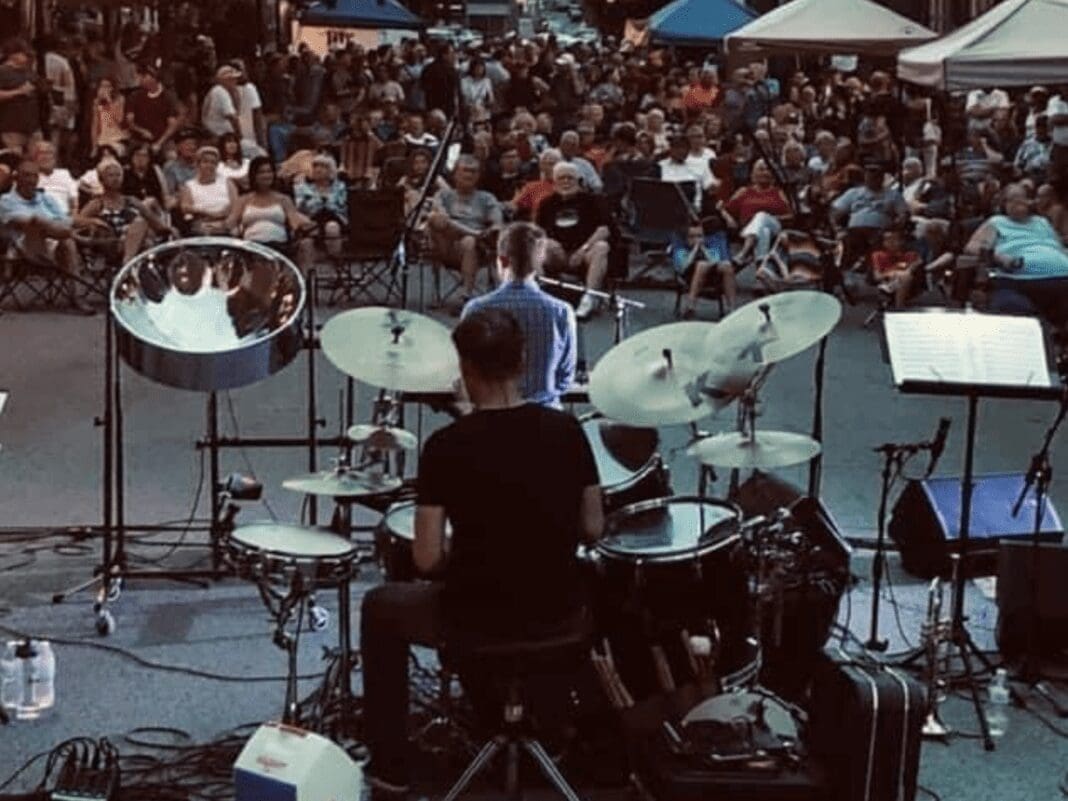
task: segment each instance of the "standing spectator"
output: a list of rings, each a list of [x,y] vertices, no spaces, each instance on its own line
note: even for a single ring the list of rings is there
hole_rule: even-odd
[[[100,148],[107,146],[116,152],[120,158],[124,157],[129,133],[126,127],[125,99],[116,89],[111,78],[103,78],[97,84],[90,116],[90,146],[95,159],[99,157]]]
[[[358,79],[353,70],[352,54],[345,50],[338,53],[332,68],[327,77],[328,94],[339,107],[343,115],[348,116],[362,99],[362,88]]]
[[[439,144],[438,138],[426,130],[422,113],[413,112],[406,115],[406,129],[401,139],[410,147],[425,148],[436,150]]]
[[[235,89],[237,112],[240,130],[239,134],[241,147],[246,157],[265,154],[266,130],[261,97],[257,87],[251,80],[243,61],[235,60],[229,65],[239,71]]]
[[[1044,113],[1035,118],[1034,135],[1026,139],[1020,146],[1016,153],[1014,165],[1021,177],[1028,178],[1039,183],[1046,177],[1050,161],[1052,142],[1049,129],[1048,118]]]
[[[60,51],[59,45],[55,37],[49,36],[44,39],[45,57],[44,61],[45,73],[51,92],[51,110],[49,122],[52,142],[56,151],[65,154],[69,152],[72,137],[76,127],[78,99],[75,74],[71,63]]]
[[[706,66],[701,70],[697,81],[690,84],[683,95],[683,108],[689,115],[698,114],[714,107],[719,99],[720,91],[716,78],[716,71],[710,67]]]
[[[237,105],[238,100],[237,85],[242,73],[228,63],[218,68],[215,74],[216,82],[208,92],[201,107],[201,121],[204,128],[215,138],[232,131],[240,138],[242,134]]]
[[[459,91],[459,77],[455,66],[456,56],[454,48],[448,43],[444,43],[439,46],[436,56],[423,70],[420,77],[420,84],[426,98],[426,107],[431,110],[439,109],[449,116],[455,113],[457,96]]]
[[[401,85],[395,78],[389,66],[385,63],[380,62],[374,69],[374,80],[368,89],[368,98],[372,104],[384,105],[388,100],[398,106],[402,105],[405,100],[405,94]]]
[[[1052,144],[1050,155],[1050,179],[1055,184],[1068,184],[1068,83],[1058,87],[1058,94],[1051,97],[1047,106],[1046,112],[1051,130]]]
[[[547,85],[543,82],[531,75],[529,67],[525,62],[518,62],[512,68],[510,81],[501,91],[502,106],[507,110],[512,111],[522,108],[529,112],[537,107],[539,100]]]
[[[403,62],[398,75],[398,79],[404,90],[406,98],[406,105],[409,110],[422,112],[427,110],[425,94],[421,85],[421,78],[425,63],[426,50],[420,43],[406,48],[403,57]]]
[[[1010,109],[1011,105],[1007,92],[996,88],[988,91],[981,89],[977,89],[968,93],[965,108],[965,113],[968,120],[969,130],[976,127],[985,128],[989,123],[996,109]]]
[[[126,105],[126,126],[135,135],[149,143],[154,154],[158,154],[178,130],[182,118],[177,100],[171,91],[167,91],[159,79],[158,69],[150,65],[142,65],[139,70],[140,87],[131,94]]]
[[[39,171],[38,188],[51,198],[64,215],[73,217],[78,208],[78,183],[67,169],[57,167],[57,153],[55,145],[46,141],[37,142],[35,150],[35,158]]]
[[[495,97],[493,84],[487,75],[485,65],[482,60],[474,56],[469,62],[467,74],[461,79],[461,93],[464,104],[467,109],[481,108],[491,110],[495,107]]]
[[[247,179],[250,160],[244,156],[241,144],[236,135],[232,133],[227,133],[218,138],[216,145],[220,154],[219,172],[229,180],[234,181],[241,188],[247,187]]]
[[[33,137],[39,134],[40,126],[37,77],[32,67],[33,51],[25,40],[11,39],[3,44],[3,61],[0,65],[0,143],[6,149],[22,152]]]

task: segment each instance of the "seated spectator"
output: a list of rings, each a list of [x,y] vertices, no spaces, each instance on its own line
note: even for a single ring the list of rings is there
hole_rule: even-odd
[[[172,202],[163,171],[152,160],[151,144],[142,141],[131,145],[129,166],[124,172],[122,192],[149,205],[154,205],[157,212],[161,212],[172,207]]]
[[[798,192],[811,183],[812,176],[806,163],[806,152],[804,147],[799,141],[790,140],[782,147],[781,156],[781,171],[784,182],[784,188],[789,196],[796,197]]]
[[[377,138],[385,144],[399,139],[401,134],[402,121],[400,116],[398,103],[392,99],[387,98],[382,103],[378,118],[373,124],[372,130]]]
[[[196,156],[199,146],[199,135],[195,129],[187,128],[178,132],[175,138],[176,148],[176,156],[162,168],[166,183],[166,189],[173,205],[177,205],[177,198],[180,188],[187,182],[196,176],[197,172]]]
[[[347,185],[337,178],[337,164],[330,155],[320,154],[313,158],[310,180],[295,182],[294,187],[294,198],[297,209],[317,226],[317,233],[327,253],[336,257],[341,251],[343,234],[349,228],[348,195]]]
[[[171,91],[166,90],[160,81],[158,71],[154,66],[143,64],[138,67],[138,72],[140,87],[131,94],[126,105],[126,126],[133,135],[149,143],[154,154],[162,152],[163,148],[177,132],[181,123],[182,115],[177,100]]]
[[[233,181],[241,188],[247,187],[247,179],[249,164],[249,159],[244,157],[241,142],[234,133],[226,133],[219,137],[217,144],[220,155],[219,173],[228,179]]]
[[[718,102],[720,91],[715,70],[709,67],[705,67],[701,70],[697,81],[690,84],[683,94],[683,106],[687,113],[696,114],[714,107]]]
[[[460,82],[461,95],[464,106],[468,109],[480,108],[488,110],[492,110],[496,105],[495,93],[492,82],[486,73],[486,68],[482,59],[475,57],[469,61],[467,73],[462,78]]]
[[[812,234],[806,231],[786,229],[779,234],[767,256],[756,271],[755,277],[760,284],[769,291],[776,292],[801,285],[809,285],[821,279],[823,272],[823,257],[818,243]]]
[[[577,127],[577,132],[579,136],[581,156],[593,165],[598,174],[602,173],[608,154],[606,147],[598,141],[597,128],[593,122],[583,121]]]
[[[582,188],[593,193],[600,193],[603,189],[603,183],[595,167],[588,160],[581,156],[581,137],[577,131],[571,130],[565,132],[560,136],[559,149],[565,162],[572,164],[578,172]]]
[[[123,192],[124,180],[124,169],[116,160],[106,160],[98,165],[96,169],[104,191],[102,195],[89,201],[78,213],[74,219],[74,227],[102,230],[110,240],[104,242],[105,254],[112,259],[121,258],[120,265],[130,262],[144,247],[150,231],[162,235],[176,233],[158,210]]]
[[[885,185],[885,171],[882,162],[870,161],[864,165],[864,184],[848,190],[833,201],[830,210],[831,222],[840,230],[844,229],[845,236],[843,262],[844,268],[850,268],[877,244],[882,232],[890,228],[904,226],[909,220],[909,210],[900,192]]]
[[[535,220],[548,237],[545,266],[546,271],[555,274],[567,272],[583,276],[587,290],[598,290],[603,287],[608,269],[610,222],[600,199],[590,192],[583,190],[579,181],[579,171],[574,164],[562,161],[553,168],[554,192],[540,204]],[[581,321],[588,319],[600,308],[600,302],[587,291],[582,297],[576,310],[576,318]]]
[[[555,192],[555,184],[553,180],[553,171],[556,165],[562,161],[562,155],[559,150],[551,148],[542,152],[539,161],[539,176],[527,182],[521,186],[511,201],[511,205],[515,219],[530,221],[536,219],[542,202]]]
[[[380,62],[373,70],[374,79],[368,88],[367,95],[372,104],[384,105],[388,102],[392,102],[395,106],[399,107],[404,103],[405,97],[404,89],[396,79],[396,71],[386,64]]]
[[[711,275],[718,283],[723,296],[725,313],[732,311],[736,302],[736,281],[734,269],[730,259],[730,247],[725,231],[718,231],[706,237],[703,227],[698,224],[689,226],[685,246],[673,245],[671,255],[675,271],[688,283],[689,289],[680,309],[681,318],[685,320],[693,319],[696,315],[696,308],[701,290]]]
[[[186,220],[190,231],[198,235],[218,235],[226,233],[231,229],[227,222],[237,199],[237,191],[233,184],[219,172],[219,151],[214,146],[200,147],[196,155],[197,175],[180,187],[178,205],[181,213]]]
[[[707,143],[705,128],[697,123],[688,127],[686,132],[689,148],[687,160],[698,172],[706,169],[711,169],[711,164],[717,157],[715,150],[709,147]]]
[[[297,239],[297,235],[314,231],[316,223],[300,212],[289,196],[275,190],[277,176],[273,165],[267,156],[259,156],[251,160],[249,171],[250,191],[236,198],[223,224],[223,229],[243,239],[270,247],[293,259],[304,272],[309,268],[313,259],[313,242],[307,238]]]
[[[113,160],[118,162],[119,156],[116,150],[108,145],[103,145],[100,149],[93,167],[82,174],[78,180],[79,202],[79,207],[92,198],[99,197],[103,192],[103,188],[99,180],[99,176],[94,166],[101,162]]]
[[[71,218],[65,214],[52,198],[38,187],[39,169],[35,161],[23,158],[17,169],[12,190],[0,196],[0,224],[6,228],[10,245],[20,257],[43,266],[52,267],[76,277],[80,271],[81,263],[72,236]],[[88,315],[94,311],[80,299],[74,281],[69,281],[65,287],[72,308]]]
[[[1058,193],[1055,185],[1051,183],[1043,183],[1036,189],[1034,206],[1036,212],[1049,220],[1063,241],[1068,245],[1068,209]]]
[[[405,173],[398,182],[398,186],[404,191],[405,212],[406,216],[411,215],[420,198],[433,158],[433,154],[425,148],[415,148],[409,153]],[[437,192],[449,187],[448,182],[439,174],[435,180],[435,185],[428,191],[428,200],[432,199]],[[424,203],[421,221],[415,225],[416,231],[424,228],[425,219],[431,207],[431,203]]]
[[[881,247],[871,254],[871,262],[872,276],[880,289],[892,295],[894,308],[900,309],[905,307],[914,290],[922,287],[923,275],[921,254],[905,248],[905,237],[902,231],[894,228],[883,231]]]
[[[406,115],[406,121],[405,130],[401,140],[410,147],[418,147],[436,150],[439,144],[439,139],[425,129],[425,123],[423,115],[418,112],[413,112]]]
[[[521,164],[517,147],[511,146],[501,151],[496,168],[487,181],[484,188],[496,197],[500,202],[505,203],[511,201],[526,182],[526,179],[521,170]]]
[[[774,184],[772,173],[765,161],[761,158],[753,164],[750,184],[738,190],[720,209],[727,218],[727,222],[739,228],[744,244],[733,261],[736,266],[744,266],[749,258],[763,259],[770,250],[773,241],[782,229],[782,223],[793,217],[793,211],[782,189]]]
[[[377,175],[377,154],[383,143],[371,130],[370,118],[364,113],[357,111],[350,119],[350,128],[341,139],[340,149],[341,157],[341,166],[348,180],[356,184],[365,186],[373,183]]]
[[[954,160],[956,172],[962,182],[980,186],[984,183],[997,179],[997,172],[1004,160],[1003,154],[993,147],[990,140],[992,135],[989,128],[978,126],[969,126],[966,145],[956,153]]]
[[[1039,183],[1044,180],[1048,172],[1052,147],[1052,141],[1048,117],[1044,114],[1039,114],[1034,119],[1034,135],[1026,139],[1020,146],[1015,155],[1014,166],[1020,178],[1028,178]]]
[[[822,176],[830,170],[834,161],[838,141],[832,132],[825,130],[817,131],[813,141],[815,152],[809,159],[807,166],[814,175]]]
[[[989,258],[992,264],[990,310],[1007,314],[1040,314],[1055,325],[1062,325],[1068,318],[1068,251],[1050,222],[1032,211],[1031,200],[1024,185],[1016,183],[1006,188],[1003,195],[1004,214],[994,215],[978,228],[965,247],[965,253],[985,260]]]
[[[503,223],[502,209],[494,196],[477,188],[481,169],[477,158],[467,155],[460,158],[455,167],[453,187],[439,191],[436,196],[428,220],[431,238],[431,246],[434,256],[446,266],[460,269],[462,285],[457,301],[450,305],[450,312],[457,316],[467,301],[474,295],[476,279],[482,256],[487,253],[491,238]]]
[[[690,159],[690,142],[685,136],[676,135],[671,138],[668,157],[658,163],[660,180],[671,183],[694,183],[694,195],[692,199],[692,208],[699,213],[702,208],[704,194],[714,192],[718,185],[718,181],[712,174],[708,163]]]
[[[37,143],[35,149],[35,160],[39,169],[38,187],[52,198],[65,215],[71,216],[77,211],[79,196],[77,182],[68,170],[57,166],[56,147],[50,142],[42,140]]]

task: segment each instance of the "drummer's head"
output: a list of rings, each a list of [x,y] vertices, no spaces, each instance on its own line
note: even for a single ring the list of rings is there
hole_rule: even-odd
[[[541,263],[544,256],[545,232],[538,226],[524,222],[517,222],[509,225],[501,233],[498,240],[498,269],[502,283],[509,281],[521,281],[540,271]]]
[[[525,343],[522,330],[514,314],[500,309],[489,308],[477,310],[467,315],[453,331],[452,338],[458,352],[462,377],[469,396],[476,405],[504,400],[510,387],[517,385],[523,365]]]

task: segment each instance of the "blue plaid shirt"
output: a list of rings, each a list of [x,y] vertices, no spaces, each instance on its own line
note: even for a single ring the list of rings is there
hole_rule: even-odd
[[[477,310],[492,308],[507,310],[516,317],[524,334],[526,345],[525,371],[520,384],[520,390],[527,401],[548,406],[560,407],[560,396],[573,384],[576,365],[577,331],[574,313],[569,305],[543,292],[532,279],[506,283],[493,292],[469,301],[462,310],[464,317]]]

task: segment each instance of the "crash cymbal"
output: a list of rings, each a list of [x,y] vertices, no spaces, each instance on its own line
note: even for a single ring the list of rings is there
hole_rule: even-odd
[[[757,431],[751,439],[737,432],[715,435],[699,441],[690,446],[686,453],[697,458],[704,464],[725,468],[752,469],[766,469],[790,466],[807,461],[819,454],[821,450],[820,443],[807,436],[788,432],[766,431]]]
[[[285,489],[305,494],[328,497],[353,498],[390,493],[399,488],[402,483],[401,479],[386,475],[375,475],[368,471],[346,470],[329,470],[295,477],[284,480],[282,485]]]
[[[350,440],[370,450],[387,451],[413,450],[417,449],[418,441],[416,435],[404,429],[393,427],[358,424],[348,428],[347,436]]]
[[[591,403],[608,418],[635,426],[651,426],[689,423],[707,416],[716,409],[709,398],[687,391],[711,363],[705,354],[714,324],[705,322],[682,322],[663,325],[638,333],[615,346],[602,357],[590,374],[589,391]]]
[[[452,391],[453,384],[459,377],[458,358],[447,328],[433,319],[413,312],[382,307],[367,307],[344,312],[330,319],[321,332],[320,339],[324,353],[338,369],[352,377],[379,388],[413,392]]]
[[[769,364],[782,361],[805,350],[830,333],[841,317],[841,304],[836,298],[826,293],[811,291],[795,291],[773,295],[753,301],[739,308],[720,321],[708,339],[716,359],[725,365],[740,361],[755,364]]]

